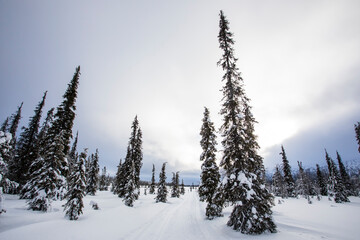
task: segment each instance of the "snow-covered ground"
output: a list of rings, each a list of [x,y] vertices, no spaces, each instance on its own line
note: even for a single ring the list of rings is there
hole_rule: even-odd
[[[315,198],[310,206],[305,199],[286,199],[282,204],[278,204],[278,198],[273,208],[275,221],[278,227],[278,233],[255,236],[243,235],[226,226],[227,219],[231,212],[231,207],[224,209],[224,217],[215,219],[211,221],[205,219],[204,214],[206,204],[199,201],[197,192],[187,189],[185,194],[180,199],[168,198],[169,203],[155,203],[154,195],[142,195],[132,208],[125,206],[122,201],[110,192],[97,192],[97,196],[86,196],[84,200],[85,207],[84,212],[77,221],[71,221],[64,218],[63,206],[64,202],[54,202],[52,211],[47,213],[41,213],[26,210],[27,206],[24,200],[18,200],[17,196],[5,195],[6,199],[4,203],[7,212],[0,215],[0,240],[21,239],[51,240],[84,239],[89,240],[98,239],[104,240],[161,239],[204,239],[208,240],[235,239],[272,239],[276,240],[321,239],[334,239],[339,240],[360,239],[360,198],[351,197],[351,203],[339,204],[323,199],[318,202]],[[90,205],[91,200],[99,204],[100,210],[93,210]]]

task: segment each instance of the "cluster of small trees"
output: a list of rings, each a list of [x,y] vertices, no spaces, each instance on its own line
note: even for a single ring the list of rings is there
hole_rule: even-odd
[[[282,145],[280,154],[282,157],[282,164],[275,167],[275,172],[272,177],[271,189],[274,195],[285,198],[303,196],[307,199],[309,203],[312,203],[310,196],[318,196],[318,200],[322,196],[326,196],[338,203],[349,202],[348,196],[359,196],[359,186],[360,176],[356,175],[351,178],[343,163],[340,154],[336,152],[338,167],[325,149],[325,157],[327,168],[322,170],[318,164],[316,164],[316,173],[309,168],[306,172],[304,169],[301,162],[298,162],[298,173],[296,177],[293,177],[292,171],[283,146]]]
[[[251,112],[250,100],[246,95],[243,86],[243,80],[236,66],[237,59],[234,56],[234,41],[232,38],[233,34],[229,30],[229,23],[221,10],[220,10],[220,21],[219,25],[220,29],[218,37],[221,49],[223,50],[222,58],[218,61],[218,65],[221,66],[225,73],[223,77],[225,84],[222,90],[223,91],[222,108],[220,112],[223,118],[223,122],[220,131],[222,137],[223,155],[220,164],[222,173],[221,177],[215,161],[216,153],[216,140],[214,124],[210,121],[209,110],[205,108],[203,123],[200,134],[202,138],[200,143],[203,150],[200,160],[203,161],[202,167],[201,182],[199,189],[200,200],[207,202],[206,215],[209,220],[223,215],[221,213],[224,206],[230,204],[234,206],[227,225],[232,227],[235,230],[247,234],[260,234],[267,231],[272,232],[276,232],[276,226],[272,219],[271,205],[273,204],[273,198],[271,194],[265,187],[265,172],[262,157],[257,154],[259,147],[254,131],[255,120]]]

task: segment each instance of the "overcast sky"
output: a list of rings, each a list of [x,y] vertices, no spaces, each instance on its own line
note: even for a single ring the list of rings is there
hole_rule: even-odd
[[[355,138],[354,125],[360,118],[360,1],[146,1],[38,1],[0,0],[0,122],[15,112],[19,104],[24,100],[22,125],[26,125],[44,91],[48,90],[46,110],[59,105],[77,66],[81,65],[81,72],[74,132],[79,131],[79,151],[87,146],[92,153],[99,147],[101,167],[106,165],[111,173],[115,172],[120,158],[124,158],[133,120],[136,114],[143,132],[144,163],[141,177],[148,180],[153,162],[159,172],[162,162],[168,162],[168,173],[179,170],[186,182],[196,181],[200,171],[200,129],[205,105],[209,108],[212,119],[218,129],[222,125],[220,113],[222,95],[221,91],[223,70],[215,64],[221,56],[217,37],[218,33],[219,11],[223,10],[230,23],[230,29],[234,34],[237,65],[243,76],[247,95],[252,99],[253,112],[257,122],[256,131],[265,165],[271,171],[281,160],[279,155],[281,143],[285,148],[290,162],[296,170],[296,161],[302,161],[306,167],[314,167],[316,163],[325,166],[324,147],[334,159],[336,149],[345,161],[360,161]]]

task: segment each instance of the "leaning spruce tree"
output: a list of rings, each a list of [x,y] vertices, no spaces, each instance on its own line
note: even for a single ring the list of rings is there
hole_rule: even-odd
[[[348,174],[344,165],[341,158],[340,154],[336,151],[339,168],[340,176],[345,188],[346,194],[348,196],[354,195],[353,194],[353,189],[349,174]]]
[[[47,92],[45,92],[42,99],[39,103],[35,109],[35,113],[33,117],[31,117],[29,122],[28,127],[23,127],[17,145],[17,153],[15,157],[15,161],[17,164],[16,172],[14,172],[16,178],[14,180],[22,186],[26,183],[29,177],[28,170],[31,164],[35,161],[39,154],[38,137],[40,122],[42,114],[42,110],[44,106]]]
[[[226,175],[223,180],[225,192],[225,198],[234,205],[234,207],[227,224],[235,230],[247,234],[260,234],[267,231],[272,232],[276,232],[276,226],[273,221],[271,207],[273,203],[273,196],[265,189],[263,160],[257,153],[259,148],[254,131],[255,120],[251,112],[251,108],[249,104],[250,99],[246,97],[243,87],[243,81],[236,65],[237,60],[234,56],[234,51],[233,47],[234,41],[232,38],[233,34],[229,30],[229,23],[221,10],[220,10],[220,30],[218,38],[220,46],[224,53],[218,63],[225,72],[223,79],[225,85],[222,90],[224,95],[222,108],[220,112],[222,114],[224,122],[220,130],[223,138],[222,144],[224,149],[221,165],[226,171]]]
[[[161,171],[159,175],[159,179],[157,195],[155,199],[156,199],[156,202],[161,202],[166,203],[167,201],[167,195],[166,178],[166,173],[165,171],[166,163],[163,163]]]
[[[72,129],[75,117],[77,90],[79,84],[80,70],[80,66],[78,66],[71,81],[68,85],[68,88],[63,96],[64,100],[57,108],[57,110],[54,116],[54,120],[52,125],[49,130],[48,134],[50,138],[54,139],[61,133],[62,140],[63,144],[63,157],[58,156],[57,158],[60,163],[59,170],[62,176],[67,177],[68,173],[68,162],[66,158],[69,152],[70,148],[70,141],[72,137]],[[65,183],[60,183],[58,184],[62,185]]]
[[[285,185],[286,189],[286,197],[295,197],[295,182],[292,175],[291,171],[291,167],[288,160],[283,146],[281,146],[281,150],[280,154],[282,157],[283,168]]]
[[[78,160],[74,166],[74,170],[71,174],[69,182],[69,190],[66,195],[67,202],[64,207],[64,211],[66,211],[65,216],[72,220],[78,220],[79,215],[83,213],[82,209],[83,209],[84,205],[82,200],[85,195],[85,171],[84,162],[87,156],[87,148],[80,155]]]

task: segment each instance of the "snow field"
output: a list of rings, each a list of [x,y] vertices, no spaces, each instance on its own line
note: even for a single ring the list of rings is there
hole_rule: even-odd
[[[205,219],[205,211],[206,203],[200,202],[196,191],[191,192],[186,187],[186,194],[177,199],[168,197],[168,203],[155,203],[155,195],[143,195],[143,188],[139,199],[135,203],[133,208],[125,206],[121,199],[109,192],[97,192],[96,196],[85,196],[84,201],[84,214],[76,221],[71,221],[65,218],[62,206],[66,201],[53,202],[52,211],[47,213],[28,211],[25,200],[18,200],[17,196],[5,195],[5,207],[8,211],[0,216],[0,240],[31,239],[43,240],[78,239],[128,240],[139,239],[153,240],[166,239],[183,239],[192,240],[207,239],[211,240],[234,239],[262,239],[287,240],[320,239],[354,240],[360,237],[360,198],[351,198],[351,203],[337,204],[324,197],[320,202],[313,198],[313,204],[308,204],[306,199],[285,199],[282,204],[278,204],[278,197],[275,201],[277,205],[273,207],[273,215],[278,228],[278,233],[273,234],[269,233],[257,236],[242,235],[225,225],[233,207],[224,208],[224,217],[215,219],[211,221]],[[90,204],[91,201],[98,203],[100,210],[93,210]]]

